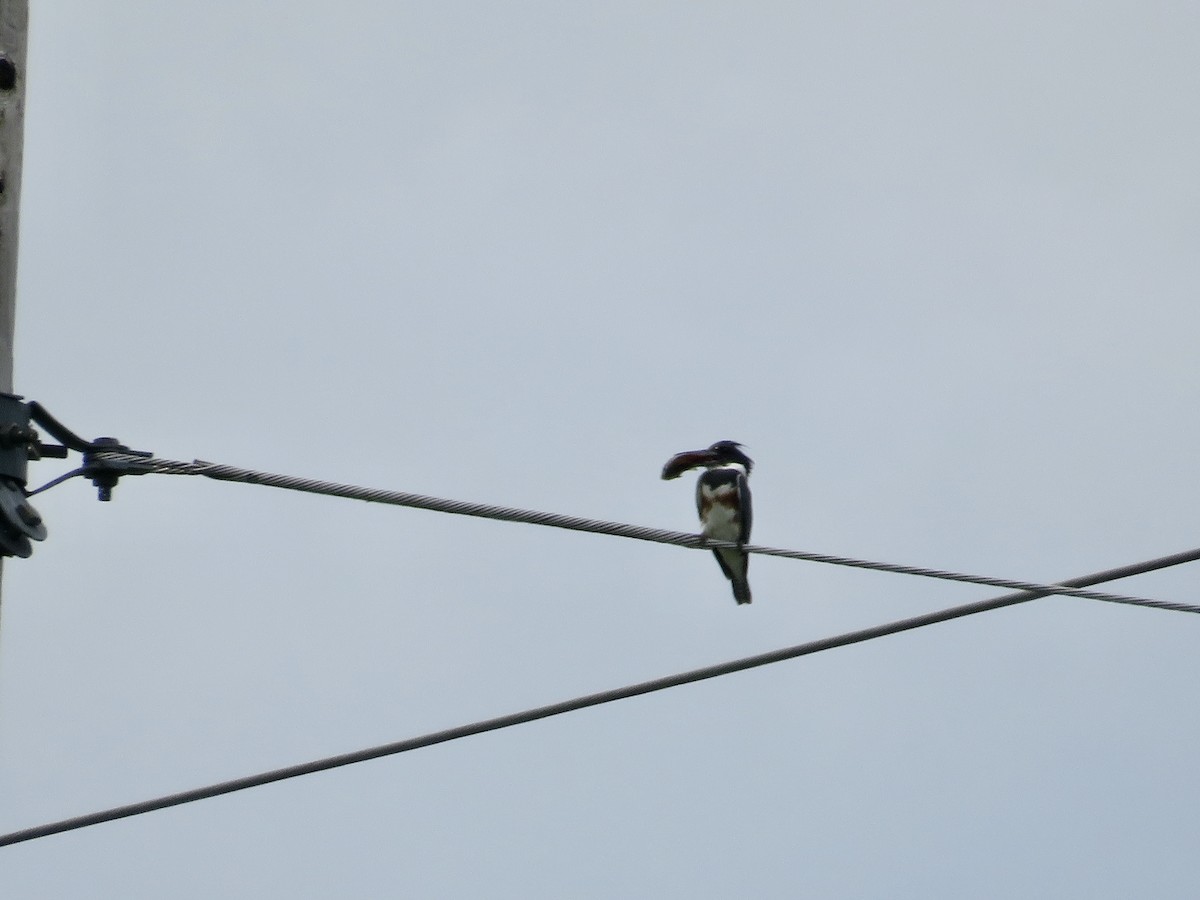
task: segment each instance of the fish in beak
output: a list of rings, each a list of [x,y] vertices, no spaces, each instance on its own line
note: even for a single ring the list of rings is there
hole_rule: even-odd
[[[663,468],[661,476],[663,480],[672,480],[679,477],[686,472],[696,468],[709,466],[717,462],[717,455],[710,449],[686,451],[676,454],[669,459]]]

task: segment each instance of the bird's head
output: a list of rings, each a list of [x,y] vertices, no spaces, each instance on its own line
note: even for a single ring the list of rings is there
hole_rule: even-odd
[[[667,480],[677,478],[685,472],[698,467],[712,468],[724,465],[736,464],[743,467],[748,475],[753,467],[753,462],[741,449],[743,445],[734,441],[724,440],[715,443],[703,450],[686,451],[675,455],[667,462],[662,471],[662,479]]]

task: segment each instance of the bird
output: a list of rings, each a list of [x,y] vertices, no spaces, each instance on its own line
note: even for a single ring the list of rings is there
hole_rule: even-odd
[[[668,460],[662,471],[663,480],[671,480],[694,468],[705,467],[696,485],[696,503],[701,525],[701,533],[707,538],[744,544],[749,540],[752,522],[752,507],[748,478],[754,463],[741,449],[743,445],[734,441],[721,440],[704,449],[677,453]],[[751,603],[751,593],[747,578],[749,555],[739,549],[722,548],[712,550],[723,573],[731,582],[733,595],[738,605]]]

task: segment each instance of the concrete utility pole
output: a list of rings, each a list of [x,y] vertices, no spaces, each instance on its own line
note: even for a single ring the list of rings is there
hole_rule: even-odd
[[[22,171],[26,49],[28,22],[28,0],[0,0],[0,391],[11,392],[13,388],[13,344],[18,245],[19,203]]]
[[[19,204],[23,154],[23,132],[26,76],[26,53],[28,22],[28,0],[0,0],[0,391],[11,393],[13,389],[13,354],[18,246]]]

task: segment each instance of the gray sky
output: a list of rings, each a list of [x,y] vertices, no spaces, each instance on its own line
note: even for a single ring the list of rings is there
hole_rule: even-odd
[[[756,542],[1029,579],[1055,580],[1200,545],[1194,501],[1200,265],[1200,6],[1175,3],[117,3],[58,2],[32,10],[15,388],[87,435],[112,434],[157,454],[685,530],[695,528],[691,481],[661,483],[658,470],[670,453],[730,437],[755,457]],[[1180,614],[1053,598],[610,706],[0,850],[7,895],[24,898],[304,897],[1196,897],[1197,619]],[[6,831],[485,718],[992,595],[997,591],[757,557],[750,568],[756,603],[738,609],[711,556],[667,547],[196,480],[126,479],[108,505],[77,480],[36,499],[51,534],[31,559],[6,563],[0,650],[0,830]],[[1114,584],[1112,590],[1197,602],[1194,567]],[[31,467],[38,483],[67,468],[50,460]]]

